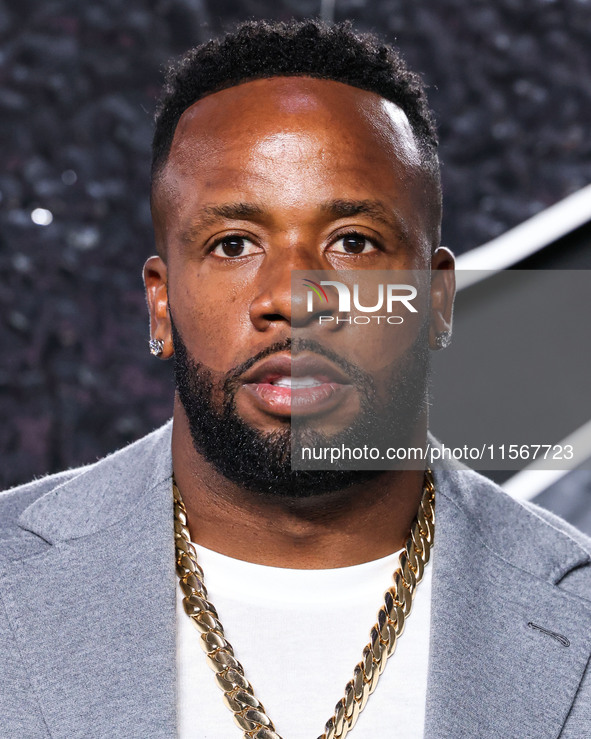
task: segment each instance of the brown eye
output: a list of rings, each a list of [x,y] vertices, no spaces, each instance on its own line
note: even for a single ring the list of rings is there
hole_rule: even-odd
[[[245,239],[241,237],[227,237],[219,245],[225,256],[232,257],[236,257],[242,255],[245,247]]]
[[[343,246],[345,251],[349,253],[360,253],[364,251],[366,244],[366,240],[364,237],[356,235],[350,235],[343,238]]]
[[[220,239],[212,251],[213,255],[219,258],[227,259],[252,256],[262,251],[249,239],[239,235],[229,235]]]
[[[367,254],[376,251],[376,248],[370,239],[367,238],[361,234],[356,233],[352,233],[340,237],[334,244],[332,250],[336,253],[357,255],[360,254]]]

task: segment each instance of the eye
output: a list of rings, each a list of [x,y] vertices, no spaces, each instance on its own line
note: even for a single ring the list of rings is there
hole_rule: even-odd
[[[376,251],[376,247],[370,239],[358,233],[350,233],[342,236],[333,243],[333,250],[339,253],[352,254],[364,254]]]
[[[211,252],[214,256],[228,259],[253,255],[261,250],[251,241],[245,237],[237,235],[230,235],[218,240]]]

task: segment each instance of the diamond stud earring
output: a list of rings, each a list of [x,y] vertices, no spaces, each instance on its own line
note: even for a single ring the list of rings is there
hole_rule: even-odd
[[[150,339],[149,346],[151,354],[157,357],[161,356],[163,352],[164,345],[164,341],[160,339]]]
[[[451,342],[451,331],[444,331],[437,334],[435,338],[435,345],[438,350],[447,348]]]

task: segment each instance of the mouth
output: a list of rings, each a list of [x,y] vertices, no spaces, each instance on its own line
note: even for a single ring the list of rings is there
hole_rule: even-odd
[[[334,364],[322,356],[306,352],[293,357],[288,352],[272,356],[254,366],[243,378],[243,386],[260,409],[272,415],[286,417],[318,415],[330,411],[355,389],[351,380]]]

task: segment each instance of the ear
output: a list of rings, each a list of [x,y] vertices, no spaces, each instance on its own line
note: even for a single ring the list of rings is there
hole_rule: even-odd
[[[429,334],[430,349],[442,349],[446,344],[445,339],[441,337],[446,335],[451,338],[453,312],[453,303],[455,295],[455,260],[452,252],[445,247],[438,247],[432,255],[431,268],[431,312]]]
[[[168,309],[167,266],[160,256],[152,256],[146,261],[143,271],[143,276],[150,317],[150,335],[152,339],[162,340],[164,344],[160,358],[169,359],[174,353]]]

